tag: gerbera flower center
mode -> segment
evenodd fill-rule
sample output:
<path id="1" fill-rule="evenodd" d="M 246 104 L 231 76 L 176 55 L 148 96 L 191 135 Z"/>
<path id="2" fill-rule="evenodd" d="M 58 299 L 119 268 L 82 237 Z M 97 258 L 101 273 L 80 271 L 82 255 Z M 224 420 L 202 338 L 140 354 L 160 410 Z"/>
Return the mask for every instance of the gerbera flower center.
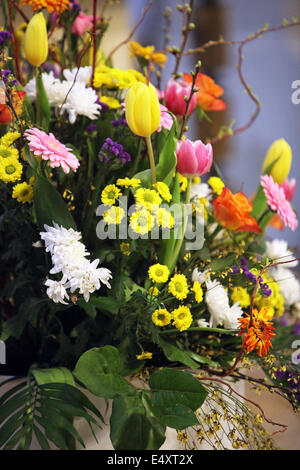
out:
<path id="1" fill-rule="evenodd" d="M 57 151 L 61 149 L 61 146 L 59 142 L 57 142 L 50 137 L 46 140 L 47 146 L 51 149 L 55 151 Z"/>

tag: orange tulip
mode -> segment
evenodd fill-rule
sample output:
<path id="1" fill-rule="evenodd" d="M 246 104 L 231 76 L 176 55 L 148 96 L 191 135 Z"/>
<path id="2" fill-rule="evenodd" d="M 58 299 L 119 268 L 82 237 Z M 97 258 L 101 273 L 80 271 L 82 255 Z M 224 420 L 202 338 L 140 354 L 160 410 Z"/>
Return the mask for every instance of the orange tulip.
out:
<path id="1" fill-rule="evenodd" d="M 206 111 L 220 111 L 226 109 L 226 103 L 218 98 L 223 95 L 224 91 L 222 87 L 216 84 L 214 80 L 210 77 L 202 73 L 198 73 L 196 80 L 195 85 L 199 90 L 196 95 L 197 95 L 197 105 L 201 108 Z M 192 83 L 193 77 L 188 74 L 184 74 L 184 80 L 188 83 Z"/>
<path id="2" fill-rule="evenodd" d="M 16 90 L 12 92 L 12 102 L 17 115 L 19 116 L 22 112 L 22 108 L 24 99 L 26 94 L 26 92 L 20 90 L 18 91 Z M 8 124 L 12 121 L 13 117 L 13 114 L 11 108 L 7 104 L 3 103 L 1 104 L 0 105 L 0 124 Z"/>
<path id="3" fill-rule="evenodd" d="M 213 203 L 215 217 L 219 224 L 235 232 L 262 232 L 255 218 L 249 215 L 254 207 L 243 193 L 239 193 L 233 194 L 228 188 L 224 188 L 222 194 L 215 199 Z"/>

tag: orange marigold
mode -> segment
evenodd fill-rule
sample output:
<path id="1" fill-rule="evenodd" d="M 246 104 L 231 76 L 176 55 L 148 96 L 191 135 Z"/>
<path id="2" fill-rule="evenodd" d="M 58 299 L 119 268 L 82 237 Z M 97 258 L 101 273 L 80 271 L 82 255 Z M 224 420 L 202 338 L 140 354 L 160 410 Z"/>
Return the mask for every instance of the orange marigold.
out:
<path id="1" fill-rule="evenodd" d="M 235 232 L 262 232 L 255 218 L 249 215 L 253 208 L 252 204 L 243 193 L 239 192 L 240 193 L 233 194 L 228 188 L 224 188 L 222 194 L 215 199 L 213 203 L 215 218 L 221 225 Z"/>
<path id="2" fill-rule="evenodd" d="M 239 336 L 245 334 L 243 341 L 243 347 L 248 353 L 252 352 L 256 347 L 258 354 L 261 357 L 268 353 L 270 347 L 272 347 L 271 338 L 276 335 L 275 330 L 273 326 L 273 322 L 268 321 L 272 319 L 272 315 L 266 307 L 262 307 L 260 311 L 254 309 L 252 313 L 252 321 L 250 326 L 251 316 L 247 314 L 246 317 L 237 319 L 240 324 L 240 330 Z"/>
<path id="3" fill-rule="evenodd" d="M 22 5 L 31 5 L 34 11 L 39 10 L 43 8 L 46 8 L 49 12 L 50 13 L 56 12 L 58 14 L 62 13 L 64 11 L 69 8 L 70 4 L 69 0 L 21 0 Z"/>
<path id="4" fill-rule="evenodd" d="M 220 111 L 226 109 L 226 103 L 222 100 L 218 98 L 223 95 L 224 91 L 222 87 L 216 84 L 214 80 L 209 76 L 199 72 L 196 78 L 195 84 L 198 89 L 197 96 L 197 105 L 201 108 L 206 111 Z M 188 74 L 184 74 L 184 80 L 188 83 L 192 83 L 193 77 Z"/>

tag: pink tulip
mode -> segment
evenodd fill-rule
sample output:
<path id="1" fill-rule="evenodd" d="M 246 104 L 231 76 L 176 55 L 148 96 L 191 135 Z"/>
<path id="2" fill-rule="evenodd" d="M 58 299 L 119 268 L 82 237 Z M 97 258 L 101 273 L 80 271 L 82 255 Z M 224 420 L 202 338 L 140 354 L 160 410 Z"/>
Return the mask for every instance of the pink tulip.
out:
<path id="1" fill-rule="evenodd" d="M 291 179 L 292 180 L 287 179 L 279 186 L 282 188 L 283 188 L 286 198 L 288 201 L 292 201 L 296 188 L 296 180 L 295 178 Z"/>
<path id="2" fill-rule="evenodd" d="M 185 113 L 186 108 L 186 104 L 185 97 L 189 98 L 191 91 L 191 85 L 183 81 L 178 80 L 170 79 L 165 87 L 164 94 L 166 105 L 169 110 L 176 115 L 183 116 Z M 194 93 L 189 104 L 188 111 L 187 115 L 192 112 L 196 106 L 197 102 L 197 98 L 196 93 Z"/>
<path id="3" fill-rule="evenodd" d="M 191 178 L 197 176 L 201 176 L 209 171 L 212 165 L 213 159 L 213 150 L 211 144 L 206 145 L 200 140 L 193 142 L 188 139 L 183 140 L 185 141 L 179 141 L 177 145 L 177 170 L 184 176 Z"/>
<path id="4" fill-rule="evenodd" d="M 71 30 L 72 33 L 81 36 L 89 29 L 93 26 L 93 16 L 91 16 L 87 15 L 81 11 L 80 11 L 73 24 Z"/>

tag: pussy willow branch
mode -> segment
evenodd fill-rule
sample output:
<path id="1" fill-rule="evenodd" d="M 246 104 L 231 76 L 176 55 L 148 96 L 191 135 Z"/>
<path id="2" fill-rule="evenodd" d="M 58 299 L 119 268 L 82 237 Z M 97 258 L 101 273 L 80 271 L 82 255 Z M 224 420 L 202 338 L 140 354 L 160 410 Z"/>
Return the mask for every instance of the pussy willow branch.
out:
<path id="1" fill-rule="evenodd" d="M 29 21 L 29 19 L 22 10 L 16 3 L 14 0 L 12 0 L 12 3 L 14 7 L 19 13 L 22 17 L 27 24 Z"/>
<path id="2" fill-rule="evenodd" d="M 21 67 L 20 62 L 20 54 L 19 47 L 18 43 L 16 39 L 14 26 L 13 19 L 13 5 L 12 1 L 9 0 L 8 4 L 9 16 L 9 20 L 10 30 L 12 37 L 12 47 L 13 55 L 15 60 L 16 68 L 16 73 L 18 81 L 22 84 L 23 84 L 23 80 Z"/>
<path id="3" fill-rule="evenodd" d="M 233 394 L 235 394 L 244 400 L 252 404 L 260 410 L 262 416 L 266 422 L 272 425 L 281 427 L 284 429 L 276 431 L 271 435 L 274 435 L 281 432 L 285 432 L 288 428 L 288 426 L 280 423 L 275 422 L 271 420 L 266 417 L 264 412 L 260 405 L 248 398 L 238 392 L 228 383 L 218 378 L 204 377 L 196 377 L 201 381 L 212 381 L 220 383 L 228 387 Z"/>
<path id="4" fill-rule="evenodd" d="M 93 46 L 92 65 L 91 84 L 91 85 L 94 89 L 94 80 L 96 64 L 97 43 L 97 32 L 96 28 L 97 24 L 97 15 L 96 17 L 97 11 L 97 0 L 93 0 L 93 19 L 92 36 Z"/>
<path id="5" fill-rule="evenodd" d="M 175 67 L 173 73 L 173 75 L 177 75 L 181 60 L 184 54 L 184 50 L 186 45 L 189 34 L 192 30 L 188 28 L 191 20 L 194 1 L 195 0 L 190 0 L 189 3 L 189 8 L 182 7 L 185 9 L 182 12 L 183 18 L 183 22 L 182 35 L 181 44 L 179 50 L 176 55 L 175 63 Z M 186 9 L 186 20 L 184 25 L 184 13 Z"/>
<path id="6" fill-rule="evenodd" d="M 200 69 L 201 64 L 197 64 L 193 73 L 193 77 L 192 82 L 190 94 L 186 102 L 186 106 L 184 114 L 182 119 L 181 132 L 180 130 L 179 141 L 183 135 L 185 128 L 185 124 L 187 119 L 188 113 L 188 109 L 194 93 L 196 92 L 195 86 L 197 75 Z"/>
<path id="7" fill-rule="evenodd" d="M 143 10 L 142 15 L 139 21 L 138 21 L 130 32 L 126 39 L 121 42 L 113 48 L 111 52 L 108 54 L 107 59 L 109 61 L 115 52 L 121 47 L 129 42 L 133 36 L 140 25 L 144 20 L 145 17 L 152 5 L 154 0 L 149 0 L 146 6 Z"/>

